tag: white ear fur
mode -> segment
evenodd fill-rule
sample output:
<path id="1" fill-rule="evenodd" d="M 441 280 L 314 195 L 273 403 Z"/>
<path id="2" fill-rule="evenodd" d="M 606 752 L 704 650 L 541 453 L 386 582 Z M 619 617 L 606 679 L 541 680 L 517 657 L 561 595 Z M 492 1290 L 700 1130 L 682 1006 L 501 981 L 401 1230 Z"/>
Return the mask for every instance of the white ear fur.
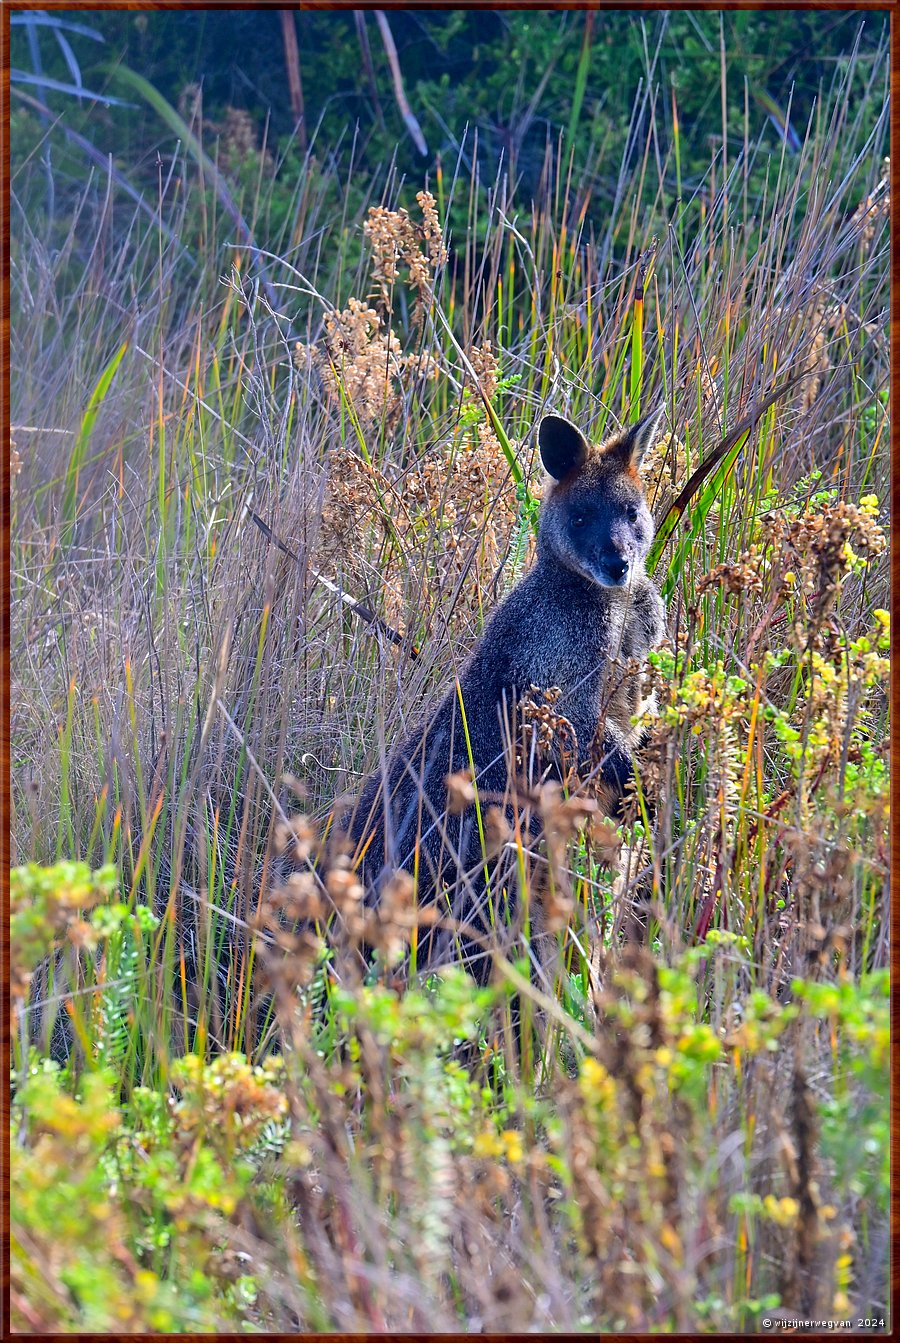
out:
<path id="1" fill-rule="evenodd" d="M 638 420 L 628 431 L 627 440 L 631 448 L 630 456 L 631 464 L 637 467 L 647 450 L 658 440 L 660 425 L 665 413 L 665 404 L 661 404 L 652 411 Z"/>

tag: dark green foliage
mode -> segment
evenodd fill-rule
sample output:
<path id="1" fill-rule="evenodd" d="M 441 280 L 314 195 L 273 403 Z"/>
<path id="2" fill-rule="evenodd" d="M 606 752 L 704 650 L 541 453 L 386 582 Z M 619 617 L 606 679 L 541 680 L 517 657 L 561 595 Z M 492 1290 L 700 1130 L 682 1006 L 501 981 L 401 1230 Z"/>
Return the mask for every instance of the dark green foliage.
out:
<path id="1" fill-rule="evenodd" d="M 492 183 L 501 162 L 525 200 L 539 192 L 546 172 L 545 149 L 563 134 L 565 155 L 574 150 L 575 172 L 593 192 L 595 227 L 604 228 L 603 211 L 615 205 L 621 156 L 658 155 L 672 139 L 676 106 L 680 133 L 680 191 L 686 201 L 694 194 L 723 130 L 722 70 L 729 165 L 749 142 L 778 153 L 783 136 L 803 138 L 818 96 L 843 74 L 855 40 L 863 66 L 872 64 L 887 41 L 887 15 L 808 11 L 648 12 L 391 11 L 389 17 L 408 97 L 428 142 L 428 158 L 423 160 L 407 134 L 395 101 L 387 61 L 372 12 L 364 18 L 375 83 L 369 84 L 353 12 L 296 12 L 307 129 L 319 160 L 354 166 L 353 191 L 364 190 L 375 169 L 396 157 L 398 173 L 418 182 L 441 159 L 446 173 L 462 154 L 478 158 L 484 183 Z M 279 14 L 276 10 L 108 11 L 91 14 L 91 24 L 106 39 L 102 45 L 71 35 L 86 85 L 119 94 L 110 66 L 118 62 L 141 72 L 174 107 L 191 86 L 202 86 L 204 118 L 220 125 L 228 108 L 245 109 L 259 137 L 290 171 L 293 127 Z M 120 163 L 136 164 L 145 187 L 156 181 L 156 147 L 167 150 L 163 129 L 140 107 L 121 113 L 86 103 L 67 114 Z M 46 75 L 69 79 L 64 56 L 43 30 L 41 49 Z M 30 69 L 25 30 L 13 28 L 13 67 Z M 886 90 L 880 85 L 853 93 L 852 115 L 861 99 L 879 103 Z M 759 188 L 766 174 L 765 158 L 759 154 L 750 188 Z M 636 137 L 629 134 L 633 109 L 646 104 Z M 586 42 L 589 53 L 578 103 L 579 71 Z M 50 106 L 62 107 L 67 95 L 46 93 Z M 574 144 L 567 143 L 573 110 L 576 114 Z M 80 13 L 53 12 L 76 22 Z M 14 159 L 25 145 L 13 139 Z"/>

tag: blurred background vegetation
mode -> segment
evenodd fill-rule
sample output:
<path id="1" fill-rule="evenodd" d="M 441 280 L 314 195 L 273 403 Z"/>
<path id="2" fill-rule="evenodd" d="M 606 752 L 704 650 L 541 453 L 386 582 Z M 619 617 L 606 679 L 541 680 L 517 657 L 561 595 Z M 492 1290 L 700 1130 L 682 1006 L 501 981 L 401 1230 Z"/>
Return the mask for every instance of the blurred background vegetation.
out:
<path id="1" fill-rule="evenodd" d="M 698 12 L 420 10 L 292 12 L 274 10 L 66 13 L 12 16 L 13 172 L 45 148 L 46 119 L 21 97 L 29 93 L 127 173 L 132 185 L 154 197 L 160 184 L 157 154 L 171 143 L 164 117 L 122 84 L 120 66 L 138 72 L 170 107 L 178 109 L 209 145 L 221 131 L 220 153 L 250 191 L 260 170 L 257 148 L 284 185 L 269 202 L 271 226 L 283 223 L 308 146 L 315 166 L 332 170 L 348 194 L 340 206 L 352 215 L 391 161 L 415 186 L 433 180 L 436 166 L 478 165 L 482 192 L 488 193 L 501 167 L 523 201 L 541 193 L 548 143 L 565 154 L 583 195 L 590 194 L 589 224 L 600 230 L 616 205 L 623 161 L 646 151 L 658 160 L 677 137 L 680 163 L 667 174 L 671 203 L 705 195 L 711 151 L 724 143 L 725 162 L 755 147 L 746 187 L 752 196 L 765 183 L 769 152 L 796 151 L 822 92 L 841 82 L 851 63 L 873 64 L 888 38 L 888 14 L 792 10 L 777 21 L 768 11 Z M 76 191 L 85 171 L 84 147 L 72 138 L 53 146 L 55 192 L 66 197 L 66 179 Z M 877 106 L 883 91 L 862 81 L 853 85 L 851 118 L 868 99 Z M 398 102 L 388 47 L 392 42 L 414 129 L 405 120 Z"/>

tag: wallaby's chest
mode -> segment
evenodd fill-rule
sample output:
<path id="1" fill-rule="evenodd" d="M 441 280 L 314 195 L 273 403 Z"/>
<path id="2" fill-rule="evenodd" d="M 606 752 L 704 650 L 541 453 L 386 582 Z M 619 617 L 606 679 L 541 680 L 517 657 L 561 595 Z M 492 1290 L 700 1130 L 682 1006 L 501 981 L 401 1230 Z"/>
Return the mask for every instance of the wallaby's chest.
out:
<path id="1" fill-rule="evenodd" d="M 663 632 L 662 604 L 657 592 L 640 590 L 609 599 L 603 594 L 596 600 L 583 602 L 559 600 L 521 613 L 518 679 L 544 687 L 560 687 L 559 711 L 571 722 L 584 749 L 602 720 L 611 721 L 626 740 L 638 734 L 630 720 L 648 707 L 643 674 L 638 670 L 650 648 L 659 642 Z"/>
<path id="2" fill-rule="evenodd" d="M 638 740 L 645 724 L 634 724 L 634 717 L 645 719 L 656 713 L 655 695 L 649 682 L 646 669 L 646 654 L 662 640 L 665 630 L 662 601 L 654 589 L 648 588 L 641 592 L 637 600 L 629 606 L 623 617 L 619 652 L 611 658 L 601 692 L 600 713 L 610 720 L 628 743 Z"/>

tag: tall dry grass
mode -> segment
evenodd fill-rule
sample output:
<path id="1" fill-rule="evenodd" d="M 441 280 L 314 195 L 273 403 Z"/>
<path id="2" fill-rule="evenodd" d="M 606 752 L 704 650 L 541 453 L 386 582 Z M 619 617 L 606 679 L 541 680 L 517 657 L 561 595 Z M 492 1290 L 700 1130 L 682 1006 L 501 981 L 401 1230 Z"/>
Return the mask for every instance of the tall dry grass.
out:
<path id="1" fill-rule="evenodd" d="M 183 157 L 161 170 L 157 228 L 91 183 L 76 204 L 65 245 L 51 253 L 30 226 L 25 172 L 13 243 L 13 861 L 113 863 L 128 908 L 149 907 L 162 921 L 113 957 L 86 960 L 70 937 L 18 1016 L 17 1069 L 24 1069 L 29 1039 L 68 1038 L 75 1072 L 100 1060 L 122 1090 L 174 1087 L 202 1108 L 221 1085 L 171 1070 L 176 1055 L 286 1050 L 292 1143 L 281 1151 L 277 1235 L 290 1237 L 291 1270 L 257 1213 L 229 1235 L 253 1259 L 269 1326 L 358 1328 L 743 1327 L 767 1308 L 836 1310 L 852 1302 L 883 1301 L 887 1214 L 875 1178 L 860 1192 L 828 1116 L 850 1124 L 876 1102 L 866 978 L 886 964 L 886 757 L 884 501 L 887 481 L 887 119 L 850 121 L 841 82 L 819 104 L 799 152 L 772 159 L 761 199 L 745 191 L 754 145 L 676 201 L 672 184 L 678 145 L 635 134 L 608 219 L 549 142 L 539 199 L 524 203 L 501 172 L 489 189 L 458 166 L 417 196 L 388 172 L 381 198 L 351 220 L 337 211 L 327 173 L 309 163 L 281 234 L 264 253 L 240 243 Z M 623 895 L 591 827 L 561 834 L 554 973 L 529 977 L 524 923 L 498 972 L 540 1027 L 535 1053 L 503 1046 L 510 992 L 444 988 L 437 999 L 342 979 L 342 961 L 287 937 L 278 895 L 285 830 L 299 811 L 313 847 L 336 797 L 354 790 L 459 668 L 494 603 L 528 563 L 540 486 L 532 431 L 545 407 L 568 414 L 595 438 L 662 397 L 669 425 L 647 476 L 659 522 L 732 425 L 793 378 L 689 500 L 657 557 L 674 637 L 654 667 L 663 709 L 641 767 L 639 789 L 625 841 L 654 884 L 647 947 L 639 953 L 619 940 Z M 240 202 L 249 235 L 265 237 L 266 175 L 254 199 Z M 849 1084 L 852 1039 L 870 1042 L 866 1074 Z M 459 1038 L 473 1045 L 473 1075 L 452 1060 Z M 201 217 L 204 248 L 179 252 L 166 238 L 194 238 Z M 844 81 L 887 79 L 850 61 Z M 410 1012 L 435 1025 L 417 1035 Z"/>

